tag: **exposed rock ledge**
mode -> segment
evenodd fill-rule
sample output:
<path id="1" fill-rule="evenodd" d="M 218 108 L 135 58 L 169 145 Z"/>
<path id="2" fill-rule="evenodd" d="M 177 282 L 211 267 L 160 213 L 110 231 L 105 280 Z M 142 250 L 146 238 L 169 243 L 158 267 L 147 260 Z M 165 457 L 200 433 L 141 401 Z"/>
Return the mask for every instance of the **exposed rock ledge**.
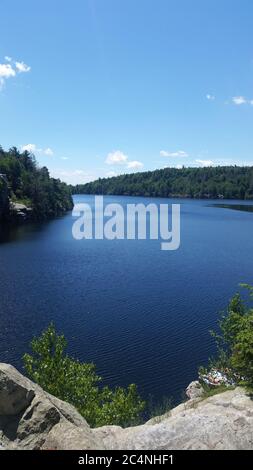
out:
<path id="1" fill-rule="evenodd" d="M 91 429 L 86 422 L 72 406 L 46 393 L 38 386 L 22 375 L 12 366 L 5 364 L 0 364 L 0 449 L 110 449 L 156 449 L 253 449 L 253 402 L 242 388 L 237 388 L 203 400 L 201 397 L 192 398 L 187 402 L 178 406 L 164 416 L 155 418 L 143 425 L 125 429 L 115 426 L 107 426 L 96 429 Z M 196 383 L 189 390 L 195 389 Z"/>
<path id="2" fill-rule="evenodd" d="M 31 218 L 32 212 L 32 208 L 30 208 L 23 204 L 19 203 L 11 202 L 10 205 L 10 210 L 12 217 L 13 217 L 19 220 L 23 220 L 23 221 L 28 219 Z"/>

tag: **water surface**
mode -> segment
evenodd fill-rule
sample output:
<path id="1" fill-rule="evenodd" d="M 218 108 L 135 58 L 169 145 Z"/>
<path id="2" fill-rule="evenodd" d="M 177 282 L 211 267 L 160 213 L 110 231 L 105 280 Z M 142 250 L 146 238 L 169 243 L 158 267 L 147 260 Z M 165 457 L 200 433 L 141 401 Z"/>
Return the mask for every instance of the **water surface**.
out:
<path id="1" fill-rule="evenodd" d="M 2 234 L 0 248 L 0 361 L 9 362 L 21 369 L 21 357 L 28 348 L 28 342 L 53 320 L 58 330 L 64 332 L 69 342 L 69 352 L 83 361 L 93 361 L 108 385 L 124 385 L 132 382 L 137 383 L 142 394 L 146 397 L 151 394 L 158 400 L 163 396 L 173 396 L 175 401 L 180 401 L 182 391 L 189 382 L 197 377 L 198 365 L 205 363 L 214 350 L 214 345 L 208 331 L 216 326 L 219 311 L 225 308 L 228 300 L 236 290 L 240 282 L 253 283 L 253 214 L 246 211 L 232 211 L 225 207 L 213 207 L 212 202 L 192 200 L 168 201 L 182 203 L 182 239 L 180 249 L 175 252 L 161 251 L 159 241 L 119 240 L 115 241 L 97 240 L 73 241 L 71 230 L 73 221 L 71 213 L 46 223 L 25 225 Z M 138 202 L 150 202 L 165 203 L 163 199 L 118 197 L 106 196 L 106 202 L 119 202 L 123 204 Z M 94 202 L 93 196 L 75 196 L 75 202 Z M 235 201 L 231 203 L 246 206 L 251 202 Z M 232 202 L 222 201 L 223 206 Z"/>

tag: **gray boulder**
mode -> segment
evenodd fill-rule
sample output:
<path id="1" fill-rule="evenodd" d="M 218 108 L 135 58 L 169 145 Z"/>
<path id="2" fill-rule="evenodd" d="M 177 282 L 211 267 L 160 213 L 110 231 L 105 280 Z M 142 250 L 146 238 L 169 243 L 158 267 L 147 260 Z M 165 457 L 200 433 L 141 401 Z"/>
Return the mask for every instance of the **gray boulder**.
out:
<path id="1" fill-rule="evenodd" d="M 202 397 L 204 393 L 204 390 L 199 381 L 192 381 L 188 386 L 185 393 L 188 399 L 194 399 Z"/>
<path id="2" fill-rule="evenodd" d="M 0 364 L 0 447 L 14 449 L 100 449 L 104 448 L 103 444 L 99 437 L 95 436 L 85 420 L 76 410 L 73 406 L 58 399 L 47 393 L 40 387 L 22 375 L 12 366 L 5 364 Z"/>
<path id="3" fill-rule="evenodd" d="M 196 383 L 190 385 L 189 392 L 190 400 L 180 405 L 164 415 L 153 419 L 143 425 L 124 429 L 118 426 L 106 426 L 92 430 L 85 420 L 71 405 L 60 400 L 43 391 L 40 387 L 25 377 L 10 365 L 0 363 L 0 450 L 9 449 L 78 449 L 82 450 L 97 449 L 103 450 L 124 449 L 149 450 L 204 449 L 219 449 L 232 450 L 253 449 L 253 401 L 242 387 L 227 391 L 205 399 L 198 394 L 200 390 Z"/>

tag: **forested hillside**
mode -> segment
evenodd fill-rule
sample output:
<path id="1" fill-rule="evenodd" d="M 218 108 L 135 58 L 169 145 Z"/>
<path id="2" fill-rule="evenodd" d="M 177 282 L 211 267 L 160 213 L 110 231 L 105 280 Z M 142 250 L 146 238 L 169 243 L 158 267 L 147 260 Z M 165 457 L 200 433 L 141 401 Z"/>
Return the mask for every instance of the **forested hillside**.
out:
<path id="1" fill-rule="evenodd" d="M 8 151 L 4 151 L 0 146 L 0 202 L 5 200 L 4 196 L 7 188 L 9 198 L 13 203 L 18 202 L 22 203 L 28 206 L 32 209 L 32 217 L 40 220 L 55 216 L 60 214 L 67 210 L 72 209 L 73 205 L 71 193 L 70 189 L 67 184 L 63 183 L 59 180 L 50 177 L 47 167 L 40 168 L 37 164 L 34 156 L 26 151 L 21 153 L 14 147 Z"/>
<path id="2" fill-rule="evenodd" d="M 208 198 L 249 199 L 253 199 L 253 167 L 223 166 L 225 167 L 187 168 L 178 169 L 172 168 L 139 173 L 121 175 L 116 177 L 100 179 L 93 182 L 82 185 L 78 185 L 72 188 L 72 193 L 93 194 L 130 195 L 141 196 L 166 197 Z"/>

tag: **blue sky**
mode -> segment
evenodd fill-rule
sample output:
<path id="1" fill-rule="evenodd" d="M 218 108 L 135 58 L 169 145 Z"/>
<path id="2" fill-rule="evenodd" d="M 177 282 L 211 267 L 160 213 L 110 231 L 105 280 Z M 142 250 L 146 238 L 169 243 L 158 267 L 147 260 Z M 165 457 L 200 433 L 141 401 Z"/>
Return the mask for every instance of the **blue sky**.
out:
<path id="1" fill-rule="evenodd" d="M 253 140 L 253 0 L 39 0 L 1 0 L 0 79 L 0 143 L 5 149 L 11 146 L 32 149 L 40 164 L 48 166 L 52 175 L 72 183 L 84 182 L 103 176 L 173 166 L 199 166 L 223 164 L 253 164 L 252 146 Z"/>

